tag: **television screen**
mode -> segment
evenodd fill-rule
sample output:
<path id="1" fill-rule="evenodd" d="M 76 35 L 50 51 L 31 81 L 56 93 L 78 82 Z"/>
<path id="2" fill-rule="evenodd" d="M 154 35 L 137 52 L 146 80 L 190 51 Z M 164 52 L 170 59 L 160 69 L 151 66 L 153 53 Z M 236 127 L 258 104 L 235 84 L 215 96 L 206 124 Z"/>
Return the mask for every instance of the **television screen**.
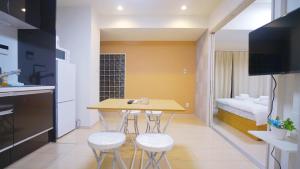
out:
<path id="1" fill-rule="evenodd" d="M 256 75 L 279 74 L 300 72 L 300 7 L 298 9 L 281 18 L 277 19 L 266 25 L 253 31 L 249 35 L 249 75 Z"/>

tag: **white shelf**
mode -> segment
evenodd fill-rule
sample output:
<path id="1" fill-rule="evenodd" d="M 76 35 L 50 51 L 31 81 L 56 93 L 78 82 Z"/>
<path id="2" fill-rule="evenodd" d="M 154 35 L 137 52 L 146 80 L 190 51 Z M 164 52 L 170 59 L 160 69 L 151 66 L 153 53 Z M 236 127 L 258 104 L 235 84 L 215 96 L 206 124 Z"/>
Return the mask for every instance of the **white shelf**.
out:
<path id="1" fill-rule="evenodd" d="M 262 139 L 263 140 L 269 144 L 274 146 L 279 149 L 288 152 L 297 152 L 298 148 L 298 146 L 297 144 L 292 142 L 288 140 L 280 140 L 273 137 L 270 131 L 249 131 L 247 132 L 253 135 L 258 138 Z"/>

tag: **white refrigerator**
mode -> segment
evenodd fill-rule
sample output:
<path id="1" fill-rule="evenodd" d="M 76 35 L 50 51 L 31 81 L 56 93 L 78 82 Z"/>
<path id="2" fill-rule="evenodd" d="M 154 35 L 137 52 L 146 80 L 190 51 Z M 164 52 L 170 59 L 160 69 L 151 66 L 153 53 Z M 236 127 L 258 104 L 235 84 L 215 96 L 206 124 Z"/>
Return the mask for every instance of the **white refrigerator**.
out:
<path id="1" fill-rule="evenodd" d="M 57 113 L 56 119 L 57 123 L 57 138 L 58 138 L 70 132 L 76 128 L 76 97 L 75 93 L 76 81 L 75 74 L 76 76 L 76 69 L 75 65 L 70 63 L 69 61 L 58 59 L 56 59 L 57 79 L 56 95 L 57 101 L 56 105 Z"/>

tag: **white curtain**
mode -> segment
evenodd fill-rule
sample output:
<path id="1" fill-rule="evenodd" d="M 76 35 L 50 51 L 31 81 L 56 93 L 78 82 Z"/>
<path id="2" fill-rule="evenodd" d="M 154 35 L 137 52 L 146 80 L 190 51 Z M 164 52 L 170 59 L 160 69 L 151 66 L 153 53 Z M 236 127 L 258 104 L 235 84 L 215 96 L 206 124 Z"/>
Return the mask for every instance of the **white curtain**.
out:
<path id="1" fill-rule="evenodd" d="M 227 52 L 221 52 L 217 51 L 215 55 L 215 99 L 220 98 L 229 98 L 231 97 L 232 83 L 232 70 L 233 56 L 231 53 Z"/>
<path id="2" fill-rule="evenodd" d="M 233 96 L 236 96 L 242 93 L 246 93 L 253 97 L 257 97 L 263 95 L 269 95 L 270 85 L 270 81 L 269 76 L 249 76 L 248 73 L 249 61 L 249 57 L 248 52 L 244 51 L 238 51 L 234 52 L 231 52 L 233 56 Z"/>
<path id="3" fill-rule="evenodd" d="M 270 87 L 270 76 L 248 76 L 248 67 L 249 59 L 248 52 L 244 51 L 216 51 L 215 56 L 215 99 L 220 98 L 230 98 L 232 92 L 232 97 L 237 96 L 243 93 L 248 94 L 252 97 L 258 97 L 264 95 L 269 95 Z"/>

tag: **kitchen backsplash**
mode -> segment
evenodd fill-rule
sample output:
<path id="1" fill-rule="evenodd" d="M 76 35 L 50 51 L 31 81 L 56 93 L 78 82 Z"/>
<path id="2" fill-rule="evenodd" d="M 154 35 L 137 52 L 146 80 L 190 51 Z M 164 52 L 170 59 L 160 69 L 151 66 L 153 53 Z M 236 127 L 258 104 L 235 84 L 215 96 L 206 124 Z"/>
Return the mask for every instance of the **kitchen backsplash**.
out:
<path id="1" fill-rule="evenodd" d="M 8 46 L 8 52 L 4 54 L 0 54 L 0 66 L 2 70 L 2 72 L 6 72 L 18 69 L 18 42 L 17 38 L 18 32 L 16 28 L 3 26 L 0 25 L 0 44 L 3 45 Z M 15 75 L 8 77 L 8 82 L 10 83 L 14 83 L 18 81 L 18 79 L 16 75 Z"/>

